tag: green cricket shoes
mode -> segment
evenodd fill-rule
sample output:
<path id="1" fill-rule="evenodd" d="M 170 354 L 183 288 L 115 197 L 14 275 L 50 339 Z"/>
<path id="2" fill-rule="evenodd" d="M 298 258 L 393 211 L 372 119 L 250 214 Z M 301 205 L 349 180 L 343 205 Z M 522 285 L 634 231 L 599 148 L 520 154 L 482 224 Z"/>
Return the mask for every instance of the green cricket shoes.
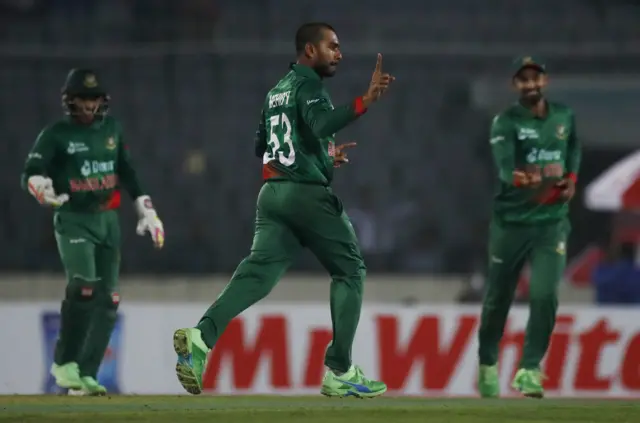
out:
<path id="1" fill-rule="evenodd" d="M 202 376 L 206 368 L 207 357 L 209 350 L 202 339 L 200 330 L 195 328 L 183 328 L 175 331 L 173 339 L 174 349 L 178 356 L 176 367 L 176 374 L 179 381 L 186 391 L 192 394 L 197 395 L 202 392 Z"/>
<path id="2" fill-rule="evenodd" d="M 83 385 L 82 381 L 80 377 L 78 364 L 74 362 L 70 362 L 63 365 L 52 364 L 50 371 L 51 375 L 55 378 L 56 385 L 62 388 L 69 389 L 81 389 Z"/>
<path id="3" fill-rule="evenodd" d="M 497 398 L 500 393 L 498 370 L 496 365 L 491 366 L 487 365 L 479 365 L 478 386 L 478 390 L 482 398 Z"/>
<path id="4" fill-rule="evenodd" d="M 106 395 L 107 391 L 106 387 L 99 384 L 97 380 L 92 377 L 86 376 L 81 378 L 83 386 L 81 390 L 82 394 L 80 395 L 89 396 L 102 396 Z"/>
<path id="5" fill-rule="evenodd" d="M 321 390 L 321 394 L 330 397 L 347 397 L 352 396 L 358 398 L 371 398 L 379 396 L 386 392 L 387 386 L 383 382 L 366 379 L 361 369 L 357 366 L 351 366 L 349 371 L 339 376 L 335 375 L 331 370 L 327 371 L 324 377 Z"/>
<path id="6" fill-rule="evenodd" d="M 524 396 L 534 398 L 544 398 L 544 390 L 542 386 L 542 381 L 544 377 L 540 370 L 535 370 L 519 369 L 514 378 L 512 383 L 512 387 L 522 393 Z"/>

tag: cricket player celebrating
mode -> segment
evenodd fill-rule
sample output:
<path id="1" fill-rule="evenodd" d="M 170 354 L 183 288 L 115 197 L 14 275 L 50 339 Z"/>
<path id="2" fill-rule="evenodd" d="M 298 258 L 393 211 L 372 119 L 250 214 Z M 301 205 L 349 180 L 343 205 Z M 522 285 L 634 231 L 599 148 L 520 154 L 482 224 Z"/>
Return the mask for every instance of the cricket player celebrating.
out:
<path id="1" fill-rule="evenodd" d="M 296 36 L 297 63 L 291 65 L 288 73 L 267 93 L 256 139 L 255 154 L 263 159 L 263 177 L 265 182 L 258 196 L 254 238 L 250 255 L 240 263 L 227 287 L 194 328 L 177 329 L 173 340 L 178 359 L 176 370 L 179 381 L 188 393 L 199 394 L 202 390 L 202 377 L 208 353 L 233 318 L 269 294 L 303 247 L 311 250 L 331 276 L 330 307 L 333 326 L 333 339 L 326 352 L 325 363 L 328 369 L 323 381 L 321 393 L 328 396 L 376 397 L 387 391 L 384 383 L 367 379 L 360 368 L 351 363 L 351 351 L 361 311 L 363 283 L 366 270 L 354 230 L 340 200 L 330 189 L 334 168 L 348 162 L 345 149 L 354 143 L 335 146 L 334 141 L 335 134 L 364 114 L 381 96 L 395 78 L 382 71 L 382 55 L 378 56 L 369 88 L 365 94 L 342 106 L 334 107 L 322 81 L 333 76 L 342 57 L 337 34 L 330 25 L 323 23 L 308 23 L 298 29 Z"/>
<path id="2" fill-rule="evenodd" d="M 490 142 L 499 177 L 499 191 L 495 199 L 489 239 L 489 268 L 479 333 L 479 392 L 484 397 L 495 397 L 499 395 L 499 382 L 497 366 L 498 349 L 521 270 L 528 260 L 531 266 L 530 294 L 530 310 L 523 356 L 512 386 L 526 396 L 540 398 L 544 395 L 540 363 L 546 353 L 555 322 L 557 306 L 557 289 L 565 268 L 567 238 L 570 231 L 568 216 L 569 202 L 574 195 L 581 154 L 573 111 L 567 106 L 546 100 L 541 92 L 547 84 L 546 65 L 530 56 L 515 60 L 513 70 L 513 85 L 520 95 L 519 101 L 494 118 L 491 129 Z"/>
<path id="3" fill-rule="evenodd" d="M 54 208 L 54 228 L 58 249 L 67 277 L 67 286 L 61 309 L 61 327 L 55 350 L 54 363 L 50 370 L 59 387 L 82 391 L 89 395 L 104 395 L 107 389 L 96 381 L 98 370 L 109 342 L 116 320 L 116 314 L 119 303 L 118 284 L 120 257 L 120 230 L 117 209 L 120 205 L 119 187 L 124 188 L 133 199 L 140 219 L 137 229 L 139 235 L 149 232 L 156 247 L 161 248 L 164 242 L 164 230 L 150 199 L 141 188 L 124 142 L 121 126 L 117 120 L 107 115 L 109 97 L 94 72 L 87 69 L 73 69 L 69 73 L 62 91 L 62 103 L 67 116 L 42 130 L 27 158 L 21 183 L 40 204 Z"/>

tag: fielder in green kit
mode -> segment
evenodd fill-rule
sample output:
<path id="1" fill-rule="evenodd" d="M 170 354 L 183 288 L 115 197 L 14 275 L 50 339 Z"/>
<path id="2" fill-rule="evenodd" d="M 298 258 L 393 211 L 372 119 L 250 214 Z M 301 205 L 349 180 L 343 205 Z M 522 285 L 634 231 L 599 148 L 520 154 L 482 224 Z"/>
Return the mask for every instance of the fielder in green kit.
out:
<path id="1" fill-rule="evenodd" d="M 530 297 L 530 312 L 522 358 L 512 386 L 526 396 L 541 398 L 544 394 L 540 364 L 547 350 L 554 326 L 558 302 L 557 289 L 566 265 L 566 245 L 570 230 L 568 218 L 569 203 L 574 194 L 581 157 L 574 113 L 569 107 L 545 99 L 541 92 L 548 82 L 544 63 L 529 56 L 515 60 L 513 72 L 513 83 L 520 96 L 520 101 L 495 117 L 491 129 L 490 141 L 499 176 L 499 191 L 494 201 L 494 211 L 490 229 L 489 250 L 489 268 L 479 333 L 479 392 L 484 397 L 495 397 L 499 395 L 499 386 L 497 365 L 499 345 L 522 268 L 528 260 L 531 264 Z"/>
<path id="2" fill-rule="evenodd" d="M 142 189 L 124 142 L 122 128 L 117 120 L 107 115 L 109 97 L 93 71 L 88 69 L 73 69 L 69 73 L 62 91 L 62 100 L 67 116 L 42 130 L 28 156 L 22 177 L 22 185 L 40 204 L 54 207 L 54 228 L 59 252 L 67 277 L 67 287 L 61 309 L 61 327 L 55 350 L 54 363 L 50 370 L 58 386 L 80 391 L 87 395 L 103 395 L 107 390 L 95 380 L 116 321 L 116 315 L 120 300 L 118 285 L 120 258 L 120 229 L 117 209 L 120 205 L 119 188 L 125 189 L 134 201 L 140 219 L 137 230 L 140 235 L 149 232 L 156 247 L 161 248 L 164 242 L 164 230 L 150 199 Z"/>
<path id="3" fill-rule="evenodd" d="M 382 95 L 394 78 L 382 71 L 382 55 L 378 59 L 368 91 L 348 104 L 334 108 L 322 79 L 333 76 L 342 57 L 337 36 L 330 24 L 310 23 L 299 28 L 296 35 L 297 62 L 266 96 L 256 140 L 255 154 L 263 159 L 263 175 L 265 182 L 258 196 L 254 238 L 250 255 L 241 262 L 224 291 L 207 311 L 195 328 L 178 329 L 174 335 L 174 347 L 178 357 L 176 370 L 179 381 L 188 393 L 199 394 L 202 390 L 202 374 L 206 366 L 206 356 L 232 319 L 267 295 L 287 270 L 303 246 L 311 250 L 331 276 L 330 305 L 333 328 L 333 340 L 326 351 L 325 362 L 328 370 L 323 381 L 321 393 L 328 396 L 376 397 L 386 391 L 386 384 L 365 378 L 360 368 L 351 363 L 351 350 L 360 315 L 363 284 L 366 270 L 355 233 L 339 199 L 330 188 L 334 169 L 347 161 L 345 149 L 355 144 L 335 145 L 335 134 L 365 113 L 368 107 Z"/>

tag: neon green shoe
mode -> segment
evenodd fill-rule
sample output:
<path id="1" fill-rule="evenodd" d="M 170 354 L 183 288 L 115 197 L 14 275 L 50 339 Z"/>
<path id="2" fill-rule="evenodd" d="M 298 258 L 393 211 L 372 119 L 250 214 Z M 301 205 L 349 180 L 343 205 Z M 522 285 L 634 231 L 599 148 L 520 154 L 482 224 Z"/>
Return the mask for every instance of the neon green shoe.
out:
<path id="1" fill-rule="evenodd" d="M 81 378 L 83 384 L 82 389 L 83 395 L 92 396 L 101 396 L 106 395 L 107 391 L 106 387 L 99 384 L 97 380 L 92 377 L 85 376 Z"/>
<path id="2" fill-rule="evenodd" d="M 340 376 L 335 375 L 331 370 L 327 371 L 324 377 L 321 390 L 321 394 L 330 397 L 344 397 L 353 396 L 359 398 L 371 398 L 379 396 L 386 392 L 387 386 L 383 382 L 366 379 L 361 369 L 357 366 L 351 366 L 349 371 Z"/>
<path id="3" fill-rule="evenodd" d="M 183 328 L 175 331 L 173 339 L 174 349 L 178 356 L 178 360 L 175 369 L 179 381 L 186 391 L 195 395 L 202 393 L 202 376 L 206 367 L 207 357 L 209 349 L 202 339 L 200 330 L 195 328 Z"/>
<path id="4" fill-rule="evenodd" d="M 56 385 L 62 388 L 71 389 L 81 389 L 83 385 L 80 377 L 78 364 L 74 362 L 70 362 L 63 365 L 58 365 L 54 363 L 51 367 L 50 372 L 55 379 Z"/>
<path id="5" fill-rule="evenodd" d="M 512 383 L 512 387 L 522 393 L 524 396 L 534 398 L 544 398 L 544 390 L 542 386 L 542 381 L 544 377 L 540 370 L 535 370 L 519 369 L 514 378 Z"/>
<path id="6" fill-rule="evenodd" d="M 482 398 L 495 398 L 499 397 L 500 391 L 498 372 L 497 366 L 479 365 L 478 386 L 478 390 Z"/>

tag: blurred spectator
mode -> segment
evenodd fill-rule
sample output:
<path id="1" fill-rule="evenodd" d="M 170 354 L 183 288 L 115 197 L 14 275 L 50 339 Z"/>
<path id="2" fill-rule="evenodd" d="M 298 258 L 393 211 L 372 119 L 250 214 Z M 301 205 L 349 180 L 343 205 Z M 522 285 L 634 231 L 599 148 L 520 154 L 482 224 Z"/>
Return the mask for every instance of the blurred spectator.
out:
<path id="1" fill-rule="evenodd" d="M 593 273 L 592 279 L 596 290 L 596 299 L 598 304 L 636 304 L 640 303 L 640 268 L 636 261 L 636 248 L 635 244 L 628 242 L 615 245 L 610 250 L 608 256 L 597 266 Z"/>

